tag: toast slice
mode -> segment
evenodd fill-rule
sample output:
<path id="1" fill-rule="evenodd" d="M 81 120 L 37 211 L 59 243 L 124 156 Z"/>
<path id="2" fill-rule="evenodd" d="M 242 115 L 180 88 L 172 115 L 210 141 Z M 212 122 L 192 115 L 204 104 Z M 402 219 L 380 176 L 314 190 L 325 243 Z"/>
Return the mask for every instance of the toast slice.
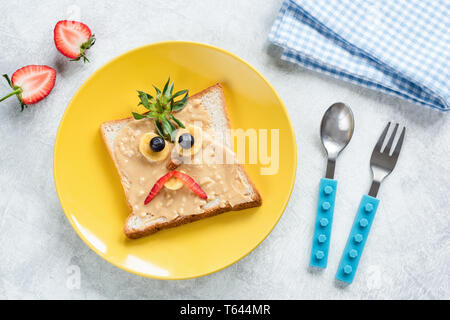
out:
<path id="1" fill-rule="evenodd" d="M 150 207 L 143 206 L 141 198 L 132 196 L 138 188 L 142 189 L 138 192 L 147 194 L 157 180 L 165 173 L 169 172 L 168 160 L 160 163 L 150 163 L 140 154 L 135 142 L 132 151 L 127 150 L 137 158 L 133 160 L 139 168 L 138 172 L 154 170 L 154 174 L 145 177 L 145 181 L 138 181 L 136 176 L 132 177 L 125 167 L 124 162 L 120 158 L 119 149 L 123 149 L 123 144 L 118 141 L 130 127 L 138 124 L 148 126 L 149 130 L 154 130 L 153 122 L 149 119 L 137 120 L 127 118 L 103 123 L 100 128 L 104 141 L 118 171 L 128 204 L 132 212 L 126 220 L 124 231 L 128 238 L 134 239 L 149 235 L 166 228 L 174 227 L 232 210 L 239 210 L 262 205 L 262 198 L 241 163 L 224 164 L 216 163 L 206 165 L 198 164 L 181 164 L 176 170 L 186 171 L 205 191 L 208 196 L 208 200 L 202 200 L 186 187 L 176 191 L 162 189 L 162 194 L 158 194 L 152 202 Z M 188 125 L 196 118 L 192 108 L 199 108 L 197 114 L 204 114 L 205 136 L 207 131 L 211 141 L 220 138 L 222 147 L 232 153 L 231 128 L 225 104 L 225 100 L 222 85 L 216 84 L 190 97 L 185 108 L 176 113 L 177 118 L 182 119 L 184 124 Z M 133 135 L 140 135 L 142 130 L 135 130 Z M 214 174 L 215 170 L 221 174 Z M 144 180 L 144 176 L 139 179 Z"/>

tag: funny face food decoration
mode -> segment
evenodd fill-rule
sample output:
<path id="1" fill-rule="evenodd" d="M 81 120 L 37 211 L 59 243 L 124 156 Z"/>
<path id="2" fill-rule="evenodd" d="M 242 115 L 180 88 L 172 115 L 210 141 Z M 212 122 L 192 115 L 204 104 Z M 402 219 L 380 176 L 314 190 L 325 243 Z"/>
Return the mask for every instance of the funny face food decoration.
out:
<path id="1" fill-rule="evenodd" d="M 124 230 L 126 237 L 137 238 L 154 233 L 162 229 L 177 226 L 228 211 L 260 206 L 262 202 L 261 196 L 243 167 L 237 160 L 231 146 L 230 126 L 222 86 L 218 83 L 190 97 L 186 89 L 174 93 L 174 83 L 169 79 L 162 90 L 155 87 L 155 96 L 138 90 L 139 102 L 147 111 L 143 113 L 132 113 L 133 117 L 105 122 L 101 126 L 101 133 L 119 174 L 120 178 L 131 213 L 126 220 Z"/>

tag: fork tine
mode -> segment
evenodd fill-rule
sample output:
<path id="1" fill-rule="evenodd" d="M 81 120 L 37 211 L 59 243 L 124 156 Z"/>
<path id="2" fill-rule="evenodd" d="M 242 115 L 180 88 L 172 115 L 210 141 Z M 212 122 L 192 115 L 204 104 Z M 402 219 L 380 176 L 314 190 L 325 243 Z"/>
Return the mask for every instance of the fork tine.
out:
<path id="1" fill-rule="evenodd" d="M 400 151 L 401 150 L 404 138 L 405 137 L 406 127 L 403 127 L 403 129 L 401 133 L 400 137 L 396 145 L 393 153 L 393 157 L 398 158 Z"/>
<path id="2" fill-rule="evenodd" d="M 381 149 L 387 133 L 390 126 L 391 122 L 388 122 L 387 126 L 386 126 L 381 135 L 374 149 L 374 151 L 377 150 L 381 152 Z"/>
<path id="3" fill-rule="evenodd" d="M 388 154 L 390 153 L 393 143 L 394 140 L 396 135 L 397 130 L 399 126 L 398 122 L 395 126 L 395 127 L 385 148 L 383 152 L 384 152 Z"/>

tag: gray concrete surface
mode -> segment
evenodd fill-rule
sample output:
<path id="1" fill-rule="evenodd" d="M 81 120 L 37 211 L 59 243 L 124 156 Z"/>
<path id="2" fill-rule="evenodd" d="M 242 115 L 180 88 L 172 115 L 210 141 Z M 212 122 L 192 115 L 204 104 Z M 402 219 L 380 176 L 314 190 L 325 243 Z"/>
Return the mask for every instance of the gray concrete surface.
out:
<path id="1" fill-rule="evenodd" d="M 239 299 L 369 299 L 450 299 L 450 218 L 450 123 L 447 115 L 388 96 L 341 82 L 281 61 L 276 58 L 276 51 L 267 46 L 266 36 L 282 1 L 239 0 L 70 1 L 50 1 L 1 2 L 2 20 L 0 27 L 0 72 L 10 74 L 23 65 L 34 63 L 55 66 L 58 71 L 58 80 L 52 93 L 46 100 L 21 113 L 14 98 L 0 105 L 0 298 L 65 299 L 167 299 L 196 298 Z M 193 40 L 219 46 L 240 56 L 260 70 L 276 88 L 287 106 L 297 135 L 299 164 L 295 188 L 288 206 L 281 220 L 269 237 L 253 252 L 241 261 L 222 271 L 202 278 L 183 281 L 161 281 L 142 278 L 114 267 L 92 252 L 73 231 L 61 208 L 54 188 L 52 172 L 52 155 L 57 126 L 69 100 L 86 78 L 96 69 L 114 57 L 135 47 L 163 40 Z M 345 101 L 353 108 L 357 126 L 352 142 L 342 155 L 338 164 L 339 192 L 337 203 L 341 217 L 335 220 L 333 231 L 333 246 L 336 251 L 330 258 L 328 270 L 321 274 L 308 273 L 307 269 L 319 178 L 323 175 L 325 167 L 324 153 L 318 138 L 318 129 L 323 110 L 335 101 Z M 381 188 L 381 201 L 376 221 L 354 284 L 344 289 L 335 286 L 334 276 L 348 232 L 362 194 L 367 191 L 370 181 L 369 158 L 371 149 L 385 123 L 391 120 L 407 125 L 408 135 L 397 168 Z M 54 48 L 52 33 L 55 23 L 62 18 L 81 19 L 94 30 L 98 41 L 89 53 L 91 64 L 69 63 Z M 72 276 L 79 272 L 80 286 L 73 282 Z M 9 90 L 5 82 L 1 82 L 0 93 Z"/>

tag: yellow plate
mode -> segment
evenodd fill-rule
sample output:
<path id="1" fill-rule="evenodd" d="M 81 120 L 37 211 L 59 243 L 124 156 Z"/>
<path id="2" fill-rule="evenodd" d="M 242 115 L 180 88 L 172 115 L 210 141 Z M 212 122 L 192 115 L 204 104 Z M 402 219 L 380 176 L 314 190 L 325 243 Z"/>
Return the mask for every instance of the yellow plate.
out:
<path id="1" fill-rule="evenodd" d="M 62 207 L 72 226 L 87 245 L 99 255 L 116 266 L 133 273 L 152 278 L 165 279 L 184 279 L 202 276 L 223 269 L 247 255 L 270 233 L 280 218 L 288 202 L 295 181 L 297 154 L 294 131 L 283 103 L 273 88 L 261 74 L 240 58 L 224 50 L 200 43 L 171 41 L 147 45 L 128 52 L 114 59 L 95 72 L 79 89 L 70 102 L 59 126 L 54 149 L 54 176 L 56 188 Z M 130 111 L 136 108 L 138 99 L 136 90 L 153 91 L 152 84 L 161 87 L 169 76 L 174 80 L 176 90 L 188 88 L 192 94 L 218 82 L 223 84 L 232 128 L 279 129 L 280 160 L 278 173 L 271 175 L 260 175 L 260 168 L 267 166 L 259 163 L 245 166 L 262 196 L 263 203 L 262 207 L 226 213 L 182 226 L 162 231 L 150 236 L 136 240 L 127 240 L 123 232 L 124 223 L 129 212 L 117 172 L 101 138 L 99 127 L 102 122 L 131 116 Z"/>

